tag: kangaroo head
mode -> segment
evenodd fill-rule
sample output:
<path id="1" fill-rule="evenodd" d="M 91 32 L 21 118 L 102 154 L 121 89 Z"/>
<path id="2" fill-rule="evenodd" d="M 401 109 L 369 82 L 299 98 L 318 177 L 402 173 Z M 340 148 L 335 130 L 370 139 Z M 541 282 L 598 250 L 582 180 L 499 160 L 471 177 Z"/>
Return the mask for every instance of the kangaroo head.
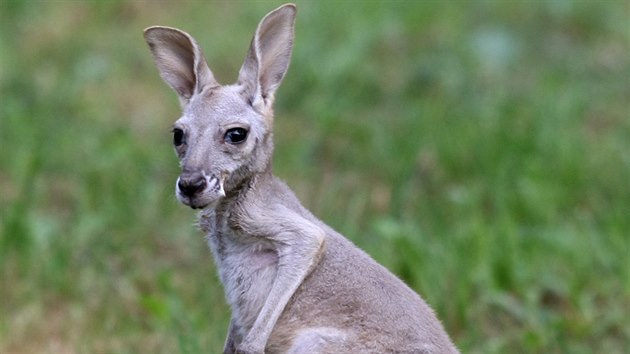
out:
<path id="1" fill-rule="evenodd" d="M 193 208 L 214 207 L 225 196 L 236 190 L 255 175 L 270 171 L 273 148 L 272 134 L 274 94 L 283 79 L 289 64 L 293 42 L 296 7 L 292 4 L 286 4 L 271 12 L 262 19 L 258 26 L 236 83 L 231 85 L 220 85 L 215 79 L 197 43 L 189 34 L 177 29 L 158 26 L 146 29 L 144 35 L 162 79 L 177 93 L 184 113 L 173 125 L 173 142 L 183 171 L 176 182 L 176 194 L 179 201 Z"/>

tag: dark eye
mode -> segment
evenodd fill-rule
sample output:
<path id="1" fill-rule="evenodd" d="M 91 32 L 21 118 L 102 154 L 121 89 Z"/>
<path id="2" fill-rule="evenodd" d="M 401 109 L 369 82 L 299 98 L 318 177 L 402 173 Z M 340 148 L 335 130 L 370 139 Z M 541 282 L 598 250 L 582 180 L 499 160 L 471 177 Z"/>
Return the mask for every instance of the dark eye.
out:
<path id="1" fill-rule="evenodd" d="M 224 141 L 227 143 L 232 144 L 239 144 L 245 141 L 247 137 L 247 130 L 243 128 L 232 128 L 228 130 L 227 131 L 224 137 Z"/>
<path id="2" fill-rule="evenodd" d="M 173 129 L 173 143 L 175 146 L 179 146 L 183 144 L 184 142 L 184 131 L 178 128 L 174 128 L 176 129 Z"/>

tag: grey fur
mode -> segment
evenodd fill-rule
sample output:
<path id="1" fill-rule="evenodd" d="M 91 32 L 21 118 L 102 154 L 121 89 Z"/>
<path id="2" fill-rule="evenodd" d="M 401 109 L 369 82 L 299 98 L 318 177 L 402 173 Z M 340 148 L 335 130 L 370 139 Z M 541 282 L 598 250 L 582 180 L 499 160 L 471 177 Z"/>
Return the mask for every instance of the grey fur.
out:
<path id="1" fill-rule="evenodd" d="M 206 233 L 232 313 L 224 353 L 329 353 L 360 352 L 457 353 L 456 349 L 431 309 L 421 298 L 400 280 L 341 235 L 319 220 L 303 207 L 289 188 L 272 174 L 271 163 L 273 148 L 272 136 L 274 95 L 288 68 L 294 38 L 295 4 L 286 4 L 266 15 L 258 26 L 236 84 L 222 86 L 214 78 L 197 43 L 190 35 L 177 29 L 156 26 L 145 29 L 145 37 L 163 80 L 178 93 L 184 114 L 173 126 L 182 133 L 176 150 L 183 170 L 176 187 L 177 198 L 189 207 L 202 209 L 199 217 L 201 229 Z M 240 145 L 225 137 L 232 128 L 243 128 L 249 133 Z"/>

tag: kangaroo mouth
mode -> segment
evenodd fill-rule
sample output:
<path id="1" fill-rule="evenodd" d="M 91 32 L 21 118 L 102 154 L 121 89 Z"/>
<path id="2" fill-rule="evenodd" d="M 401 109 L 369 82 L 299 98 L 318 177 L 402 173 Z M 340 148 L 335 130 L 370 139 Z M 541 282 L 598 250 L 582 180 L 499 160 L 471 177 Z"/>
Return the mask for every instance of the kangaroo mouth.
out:
<path id="1" fill-rule="evenodd" d="M 222 198 L 225 197 L 225 192 L 223 187 L 224 179 L 213 174 L 209 175 L 203 172 L 199 175 L 194 177 L 182 176 L 177 180 L 176 193 L 177 199 L 182 203 L 194 209 L 214 208 Z"/>

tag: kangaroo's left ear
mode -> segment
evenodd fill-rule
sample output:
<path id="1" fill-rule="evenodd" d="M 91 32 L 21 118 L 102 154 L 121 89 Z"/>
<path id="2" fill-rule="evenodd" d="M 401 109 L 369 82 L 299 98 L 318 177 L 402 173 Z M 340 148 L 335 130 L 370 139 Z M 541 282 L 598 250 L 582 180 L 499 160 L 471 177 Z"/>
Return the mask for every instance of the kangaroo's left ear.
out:
<path id="1" fill-rule="evenodd" d="M 268 107 L 272 105 L 275 92 L 281 83 L 289 65 L 293 45 L 296 8 L 295 4 L 286 4 L 268 13 L 260 22 L 253 38 L 246 58 L 240 70 L 238 82 L 245 87 L 245 92 L 249 97 L 254 107 Z"/>

